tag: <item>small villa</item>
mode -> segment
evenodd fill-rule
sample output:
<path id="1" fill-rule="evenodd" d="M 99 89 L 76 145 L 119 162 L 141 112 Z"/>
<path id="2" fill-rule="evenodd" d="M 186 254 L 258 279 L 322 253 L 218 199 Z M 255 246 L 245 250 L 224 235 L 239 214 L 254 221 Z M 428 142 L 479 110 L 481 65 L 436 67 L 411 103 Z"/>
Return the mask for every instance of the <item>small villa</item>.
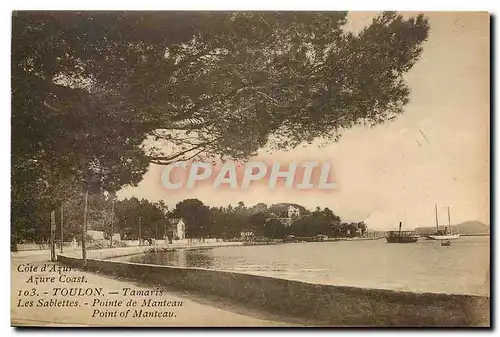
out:
<path id="1" fill-rule="evenodd" d="M 176 218 L 172 219 L 169 219 L 169 226 L 167 223 L 167 227 L 165 232 L 167 237 L 174 238 L 172 239 L 179 240 L 184 240 L 186 237 L 186 225 L 183 219 L 181 218 Z"/>

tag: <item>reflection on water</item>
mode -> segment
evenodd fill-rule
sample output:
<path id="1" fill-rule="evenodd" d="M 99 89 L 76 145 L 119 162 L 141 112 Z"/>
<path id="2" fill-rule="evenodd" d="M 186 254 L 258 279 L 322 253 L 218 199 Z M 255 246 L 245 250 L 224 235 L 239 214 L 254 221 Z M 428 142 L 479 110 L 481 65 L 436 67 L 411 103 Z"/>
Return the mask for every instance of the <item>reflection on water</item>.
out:
<path id="1" fill-rule="evenodd" d="M 413 244 L 387 244 L 385 240 L 303 243 L 262 246 L 226 247 L 198 250 L 188 250 L 180 249 L 176 251 L 139 255 L 127 259 L 134 262 L 182 267 L 193 267 L 228 271 L 275 277 L 321 284 L 343 285 L 412 291 L 474 294 L 489 295 L 489 237 L 462 237 L 449 247 L 442 247 L 439 242 L 423 240 Z"/>

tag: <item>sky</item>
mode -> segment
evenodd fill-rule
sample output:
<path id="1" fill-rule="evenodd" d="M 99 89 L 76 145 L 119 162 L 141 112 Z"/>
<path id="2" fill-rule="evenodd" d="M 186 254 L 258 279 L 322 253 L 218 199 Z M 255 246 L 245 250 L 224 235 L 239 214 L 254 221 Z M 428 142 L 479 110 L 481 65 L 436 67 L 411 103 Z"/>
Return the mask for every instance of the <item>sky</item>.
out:
<path id="1" fill-rule="evenodd" d="M 198 198 L 209 206 L 234 205 L 241 199 L 248 207 L 258 203 L 294 202 L 311 209 L 317 206 L 330 208 L 345 221 L 365 221 L 371 229 L 385 229 L 396 228 L 400 220 L 406 228 L 435 225 L 434 205 L 437 204 L 440 224 L 448 224 L 447 206 L 451 211 L 451 223 L 458 223 L 469 220 L 477 220 L 489 225 L 490 154 L 489 141 L 490 120 L 489 53 L 489 17 L 487 13 L 455 12 L 427 12 L 430 25 L 429 39 L 423 45 L 424 53 L 407 75 L 407 81 L 411 91 L 410 102 L 405 108 L 404 113 L 389 123 L 373 127 L 358 127 L 345 131 L 339 142 L 320 147 L 317 143 L 285 152 L 274 152 L 264 158 L 269 161 L 294 160 L 298 162 L 314 158 L 321 161 L 330 161 L 338 189 L 319 192 L 278 189 L 273 191 L 262 185 L 246 190 L 213 190 L 209 185 L 192 190 L 165 190 L 159 178 L 163 167 L 152 165 L 137 187 L 126 187 L 119 192 L 119 198 L 138 197 L 153 201 L 164 200 L 170 207 L 186 198 Z M 375 13 L 353 12 L 348 15 L 348 28 L 355 31 L 370 23 Z"/>

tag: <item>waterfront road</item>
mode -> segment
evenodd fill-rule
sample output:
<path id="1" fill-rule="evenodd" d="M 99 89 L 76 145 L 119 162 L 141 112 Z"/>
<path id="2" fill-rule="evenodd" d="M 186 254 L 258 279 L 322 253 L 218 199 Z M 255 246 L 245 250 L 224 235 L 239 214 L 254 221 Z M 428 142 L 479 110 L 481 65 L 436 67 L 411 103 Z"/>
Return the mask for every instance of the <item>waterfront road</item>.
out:
<path id="1" fill-rule="evenodd" d="M 169 326 L 207 327 L 212 326 L 234 327 L 239 326 L 305 326 L 303 322 L 299 323 L 267 314 L 256 309 L 249 309 L 219 298 L 200 298 L 186 292 L 182 293 L 161 289 L 161 293 L 151 295 L 123 296 L 124 288 L 132 289 L 137 294 L 152 289 L 140 284 L 78 270 L 65 271 L 57 270 L 61 265 L 48 262 L 48 251 L 39 251 L 38 254 L 21 254 L 11 253 L 11 325 L 16 326 L 144 326 L 154 327 Z M 78 294 L 74 295 L 62 294 L 63 290 L 72 288 L 91 289 L 104 289 L 102 294 L 96 292 L 88 295 Z M 165 313 L 166 317 L 131 317 L 138 310 L 144 310 L 140 315 L 153 315 L 154 312 Z M 145 299 L 151 299 L 160 306 L 152 306 L 140 307 Z M 128 300 L 137 301 L 136 307 L 126 307 Z M 125 311 L 129 311 L 127 317 L 120 317 Z M 121 307 L 116 306 L 118 301 L 122 301 Z M 45 265 L 46 271 L 40 270 Z M 58 293 L 54 295 L 55 287 Z"/>

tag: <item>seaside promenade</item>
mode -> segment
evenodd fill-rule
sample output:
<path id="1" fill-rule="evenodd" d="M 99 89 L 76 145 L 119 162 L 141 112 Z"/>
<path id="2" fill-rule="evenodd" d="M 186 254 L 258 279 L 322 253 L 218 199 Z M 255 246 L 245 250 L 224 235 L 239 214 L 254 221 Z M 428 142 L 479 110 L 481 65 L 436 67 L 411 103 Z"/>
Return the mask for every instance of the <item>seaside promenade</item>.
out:
<path id="1" fill-rule="evenodd" d="M 129 262 L 111 258 L 137 254 L 153 249 L 170 249 L 175 247 L 163 246 L 144 246 L 91 250 L 86 253 L 88 259 L 85 270 L 81 270 L 81 250 L 67 250 L 59 257 L 61 263 L 48 263 L 50 251 L 27 251 L 12 253 L 11 321 L 13 325 L 132 326 L 256 326 L 375 326 L 379 325 L 396 326 L 488 326 L 490 299 L 484 296 L 437 293 L 423 293 L 319 284 L 241 273 L 236 273 L 198 268 L 187 268 Z M 62 275 L 56 271 L 41 270 L 41 266 L 61 268 Z M 126 305 L 131 299 L 141 304 Z M 193 245 L 185 249 L 199 249 L 203 247 Z M 123 315 L 124 311 L 129 311 L 134 317 Z M 115 305 L 116 300 L 124 303 Z M 152 301 L 151 306 L 144 301 Z M 39 281 L 34 285 L 33 278 Z"/>
<path id="2" fill-rule="evenodd" d="M 20 265 L 38 266 L 39 270 L 44 264 L 51 267 L 54 263 L 49 262 L 50 252 L 44 250 L 11 253 L 11 323 L 14 326 L 32 325 L 41 326 L 148 326 L 152 327 L 171 326 L 226 326 L 230 327 L 245 326 L 263 327 L 268 326 L 288 326 L 293 325 L 278 322 L 265 313 L 261 313 L 215 298 L 198 298 L 186 293 L 163 291 L 162 295 L 151 295 L 146 298 L 160 302 L 166 300 L 178 303 L 182 302 L 182 306 L 171 309 L 175 317 L 161 318 L 149 318 L 92 317 L 96 308 L 103 312 L 110 309 L 99 307 L 93 307 L 93 298 L 77 298 L 80 304 L 76 307 L 37 307 L 38 300 L 44 303 L 52 299 L 66 301 L 69 296 L 53 295 L 54 287 L 67 287 L 103 288 L 107 292 L 111 290 L 119 292 L 126 288 L 141 292 L 152 289 L 139 283 L 122 280 L 108 276 L 102 276 L 95 273 L 78 270 L 72 272 L 75 276 L 84 278 L 84 283 L 77 284 L 49 283 L 42 283 L 35 285 L 26 283 L 30 276 L 35 275 L 41 277 L 52 275 L 48 272 L 27 273 L 18 271 Z M 87 257 L 92 258 L 98 258 L 102 255 L 106 256 L 132 254 L 152 247 L 132 247 L 128 248 L 118 248 L 89 251 Z M 32 297 L 34 306 L 30 308 L 27 303 L 30 298 L 19 296 L 19 291 L 30 291 L 36 288 L 36 296 Z M 103 295 L 103 299 L 116 299 L 118 295 Z M 77 251 L 68 251 L 68 255 L 79 255 Z"/>

